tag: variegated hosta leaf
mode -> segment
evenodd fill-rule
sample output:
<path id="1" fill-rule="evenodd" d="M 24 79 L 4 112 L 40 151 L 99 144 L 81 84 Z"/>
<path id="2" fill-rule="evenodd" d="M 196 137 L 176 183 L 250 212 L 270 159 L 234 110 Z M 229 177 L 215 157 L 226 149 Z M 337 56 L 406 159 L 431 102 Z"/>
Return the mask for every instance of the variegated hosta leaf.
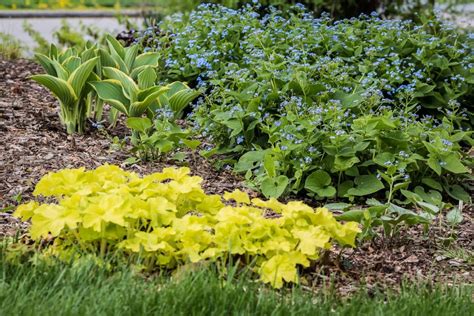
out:
<path id="1" fill-rule="evenodd" d="M 43 75 L 35 75 L 30 78 L 34 80 L 49 89 L 60 101 L 64 106 L 70 107 L 77 101 L 77 97 L 72 87 L 65 80 L 49 75 L 45 74 Z"/>
<path id="2" fill-rule="evenodd" d="M 175 113 L 175 117 L 178 118 L 182 115 L 183 110 L 196 98 L 200 95 L 200 93 L 192 89 L 189 88 L 178 91 L 169 98 L 169 103 L 170 107 L 173 111 Z"/>
<path id="3" fill-rule="evenodd" d="M 69 72 L 67 73 L 71 73 L 80 66 L 82 62 L 80 58 L 76 56 L 71 56 L 62 63 L 63 67 Z"/>
<path id="4" fill-rule="evenodd" d="M 49 75 L 56 76 L 57 76 L 56 70 L 52 62 L 52 59 L 42 54 L 38 53 L 36 54 L 35 55 L 36 59 Z"/>
<path id="5" fill-rule="evenodd" d="M 118 64 L 116 62 L 108 52 L 103 49 L 99 49 L 98 52 L 98 54 L 100 58 L 101 65 L 104 67 L 112 67 L 117 68 L 118 66 Z"/>
<path id="6" fill-rule="evenodd" d="M 125 57 L 124 61 L 125 65 L 127 68 L 127 73 L 129 73 L 132 71 L 133 65 L 138 53 L 139 47 L 138 45 L 134 45 L 125 49 Z"/>
<path id="7" fill-rule="evenodd" d="M 51 62 L 56 71 L 57 77 L 63 80 L 67 80 L 68 79 L 70 74 L 68 70 L 59 62 L 55 60 L 52 60 Z M 66 59 L 64 61 L 68 59 L 66 57 Z"/>
<path id="8" fill-rule="evenodd" d="M 147 96 L 146 93 L 142 94 L 143 98 L 144 97 L 143 101 L 137 101 L 133 103 L 132 104 L 130 110 L 130 116 L 139 116 L 143 114 L 152 103 L 156 101 L 158 97 L 167 91 L 167 87 L 154 87 L 159 89 L 154 89 L 152 88 L 148 89 L 149 92 Z"/>
<path id="9" fill-rule="evenodd" d="M 81 65 L 75 70 L 72 73 L 68 80 L 68 82 L 74 90 L 76 94 L 76 95 L 80 95 L 83 87 L 86 81 L 90 75 L 94 68 L 98 59 L 98 57 L 93 58 L 87 61 Z"/>
<path id="10" fill-rule="evenodd" d="M 169 107 L 174 111 L 175 118 L 179 118 L 181 116 L 182 112 L 189 104 L 191 102 L 200 95 L 200 93 L 190 88 L 185 84 L 181 82 L 174 82 L 169 85 L 168 84 L 169 90 L 165 95 L 160 96 L 158 103 L 163 107 Z"/>
<path id="11" fill-rule="evenodd" d="M 153 66 L 157 66 L 160 56 L 161 55 L 157 52 L 147 52 L 149 53 L 144 53 L 138 56 L 135 60 L 133 64 L 133 69 L 143 66 L 148 66 L 146 65 Z"/>
<path id="12" fill-rule="evenodd" d="M 156 72 L 151 66 L 146 66 L 144 70 L 138 75 L 138 84 L 140 89 L 146 89 L 154 86 L 156 82 L 157 77 Z"/>
<path id="13" fill-rule="evenodd" d="M 104 67 L 103 72 L 106 78 L 110 79 L 114 79 L 119 81 L 125 90 L 126 94 L 129 99 L 133 99 L 136 94 L 138 93 L 139 89 L 137 85 L 132 78 L 120 70 L 115 68 L 109 67 Z"/>
<path id="14" fill-rule="evenodd" d="M 124 95 L 122 86 L 120 81 L 114 80 L 106 80 L 95 82 L 90 82 L 100 99 L 109 104 L 118 110 L 126 115 L 129 115 L 129 110 L 130 100 Z"/>
<path id="15" fill-rule="evenodd" d="M 125 57 L 125 50 L 124 48 L 113 36 L 107 35 L 106 40 L 108 45 L 109 51 L 112 53 L 116 53 L 123 61 Z"/>

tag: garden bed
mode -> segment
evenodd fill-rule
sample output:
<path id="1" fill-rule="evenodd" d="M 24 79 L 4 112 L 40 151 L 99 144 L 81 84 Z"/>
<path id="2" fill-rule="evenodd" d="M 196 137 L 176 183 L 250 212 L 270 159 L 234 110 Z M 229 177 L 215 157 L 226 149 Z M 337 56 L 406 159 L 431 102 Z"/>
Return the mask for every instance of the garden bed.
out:
<path id="1" fill-rule="evenodd" d="M 125 169 L 144 174 L 159 171 L 164 167 L 177 164 L 165 160 L 157 162 L 123 165 L 123 163 L 130 155 L 127 151 L 127 147 L 115 148 L 111 139 L 115 136 L 124 137 L 127 132 L 119 123 L 117 128 L 105 132 L 90 128 L 85 135 L 72 137 L 67 135 L 58 119 L 55 100 L 47 90 L 27 78 L 31 75 L 42 72 L 39 66 L 28 60 L 0 61 L 0 76 L 5 79 L 0 82 L 0 150 L 2 154 L 0 158 L 0 207 L 5 208 L 0 215 L 0 238 L 14 235 L 18 230 L 23 231 L 28 226 L 12 217 L 8 207 L 16 204 L 18 199 L 28 200 L 37 181 L 48 172 L 77 167 L 95 168 L 105 163 L 121 165 Z M 474 228 L 472 221 L 474 214 L 473 208 L 465 206 L 463 210 L 464 221 L 453 231 L 435 223 L 431 225 L 428 233 L 424 234 L 421 227 L 403 228 L 397 237 L 390 239 L 377 238 L 370 242 L 364 243 L 354 250 L 345 250 L 339 259 L 332 255 L 324 266 L 309 268 L 300 282 L 305 286 L 312 288 L 328 282 L 335 277 L 338 291 L 343 293 L 352 292 L 364 283 L 369 289 L 381 285 L 398 288 L 404 279 L 429 281 L 436 280 L 446 283 L 472 283 L 474 279 L 472 275 Z M 203 187 L 208 193 L 222 193 L 236 188 L 245 189 L 241 179 L 226 171 L 216 171 L 211 163 L 195 153 L 184 162 L 191 168 L 193 174 L 201 176 L 204 180 Z M 448 238 L 452 235 L 456 235 L 455 241 Z"/>

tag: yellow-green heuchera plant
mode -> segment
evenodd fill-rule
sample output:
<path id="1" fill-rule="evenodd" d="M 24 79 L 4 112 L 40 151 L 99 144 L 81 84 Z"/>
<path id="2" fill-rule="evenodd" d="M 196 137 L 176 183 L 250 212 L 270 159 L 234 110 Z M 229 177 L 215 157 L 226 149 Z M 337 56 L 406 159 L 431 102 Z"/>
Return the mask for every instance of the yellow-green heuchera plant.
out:
<path id="1" fill-rule="evenodd" d="M 225 263 L 231 257 L 243 258 L 243 262 L 254 262 L 255 272 L 259 274 L 262 281 L 279 289 L 285 282 L 298 282 L 297 267 L 307 267 L 319 257 L 322 250 L 329 249 L 334 241 L 342 245 L 354 246 L 356 234 L 360 231 L 355 222 L 339 223 L 328 210 L 323 208 L 314 209 L 301 202 L 280 203 L 276 200 L 250 199 L 246 193 L 239 190 L 228 192 L 223 196 L 206 194 L 201 187 L 202 178 L 189 175 L 189 168 L 165 168 L 162 172 L 143 176 L 123 170 L 114 165 L 104 165 L 94 170 L 76 169 L 67 169 L 44 176 L 37 185 L 34 192 L 35 196 L 41 195 L 54 203 L 41 203 L 34 201 L 19 206 L 14 215 L 24 220 L 31 220 L 30 235 L 35 241 L 54 236 L 54 242 L 48 247 L 47 252 L 60 258 L 73 258 L 82 254 L 106 255 L 113 252 L 139 258 L 151 268 L 155 267 L 173 269 L 183 264 L 204 261 Z"/>

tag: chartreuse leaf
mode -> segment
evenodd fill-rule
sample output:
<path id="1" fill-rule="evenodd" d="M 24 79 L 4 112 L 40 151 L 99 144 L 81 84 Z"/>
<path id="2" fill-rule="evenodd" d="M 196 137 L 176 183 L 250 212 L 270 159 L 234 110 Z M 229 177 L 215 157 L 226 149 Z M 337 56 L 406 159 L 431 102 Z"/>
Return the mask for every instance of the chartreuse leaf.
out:
<path id="1" fill-rule="evenodd" d="M 250 204 L 250 199 L 247 193 L 240 191 L 242 190 L 237 189 L 232 192 L 225 192 L 224 197 L 225 200 L 233 200 L 237 202 L 238 203 Z"/>
<path id="2" fill-rule="evenodd" d="M 305 257 L 295 251 L 294 253 L 281 255 L 276 255 L 272 257 L 267 261 L 263 263 L 261 267 L 259 272 L 261 276 L 261 280 L 266 283 L 270 283 L 274 288 L 281 288 L 283 285 L 283 281 L 290 282 L 297 282 L 298 278 L 297 270 L 296 268 L 297 264 L 301 264 L 307 266 L 309 262 Z"/>
<path id="3" fill-rule="evenodd" d="M 58 237 L 54 243 L 45 245 L 49 254 L 57 255 L 62 260 L 69 260 L 74 256 L 99 254 L 103 256 L 109 254 L 122 255 L 130 261 L 150 262 L 149 269 L 172 269 L 180 265 L 205 260 L 220 261 L 235 255 L 243 255 L 255 264 L 261 280 L 278 288 L 283 286 L 285 282 L 298 282 L 297 268 L 307 267 L 319 257 L 321 251 L 331 247 L 331 240 L 335 240 L 342 245 L 353 245 L 359 229 L 355 222 L 340 224 L 328 210 L 321 208 L 316 210 L 301 202 L 295 201 L 285 204 L 273 199 L 266 201 L 258 199 L 250 200 L 248 194 L 239 190 L 225 193 L 223 197 L 216 195 L 207 195 L 200 185 L 202 178 L 191 176 L 188 168 L 166 168 L 159 172 L 142 177 L 132 172 L 125 171 L 116 166 L 104 165 L 94 170 L 68 169 L 49 174 L 42 178 L 35 189 L 35 194 L 56 197 L 56 203 L 44 204 L 33 202 L 18 207 L 14 214 L 25 220 L 31 218 L 30 235 L 36 242 L 47 236 Z M 145 127 L 133 126 L 138 129 L 145 129 L 150 123 L 147 119 L 131 118 L 128 125 L 145 123 Z M 266 216 L 270 210 L 280 215 L 275 217 Z M 224 204 L 221 198 L 238 202 Z"/>

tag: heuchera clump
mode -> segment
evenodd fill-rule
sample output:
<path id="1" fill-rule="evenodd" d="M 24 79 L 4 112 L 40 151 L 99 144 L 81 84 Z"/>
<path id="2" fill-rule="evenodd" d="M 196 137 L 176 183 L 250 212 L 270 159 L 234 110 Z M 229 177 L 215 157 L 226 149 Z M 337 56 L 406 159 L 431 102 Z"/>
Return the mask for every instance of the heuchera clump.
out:
<path id="1" fill-rule="evenodd" d="M 255 269 L 262 281 L 279 289 L 286 282 L 298 282 L 297 266 L 307 267 L 318 258 L 322 250 L 329 249 L 334 241 L 342 245 L 354 246 L 356 236 L 360 230 L 356 222 L 339 223 L 327 209 L 319 208 L 315 210 L 301 202 L 280 203 L 276 200 L 250 199 L 246 193 L 239 190 L 228 192 L 223 196 L 206 194 L 200 185 L 202 178 L 189 175 L 189 168 L 166 168 L 161 172 L 141 177 L 135 173 L 125 171 L 114 165 L 104 165 L 94 170 L 76 169 L 67 169 L 44 176 L 35 187 L 34 195 L 53 198 L 54 203 L 41 203 L 34 201 L 19 206 L 14 215 L 24 220 L 31 220 L 30 235 L 33 240 L 38 241 L 46 237 L 56 237 L 47 251 L 64 259 L 83 254 L 105 254 L 116 252 L 141 258 L 152 267 L 172 269 L 182 264 L 206 260 L 224 262 L 231 257 L 247 258 L 244 262 L 256 262 Z M 273 216 L 265 216 L 270 212 Z"/>

